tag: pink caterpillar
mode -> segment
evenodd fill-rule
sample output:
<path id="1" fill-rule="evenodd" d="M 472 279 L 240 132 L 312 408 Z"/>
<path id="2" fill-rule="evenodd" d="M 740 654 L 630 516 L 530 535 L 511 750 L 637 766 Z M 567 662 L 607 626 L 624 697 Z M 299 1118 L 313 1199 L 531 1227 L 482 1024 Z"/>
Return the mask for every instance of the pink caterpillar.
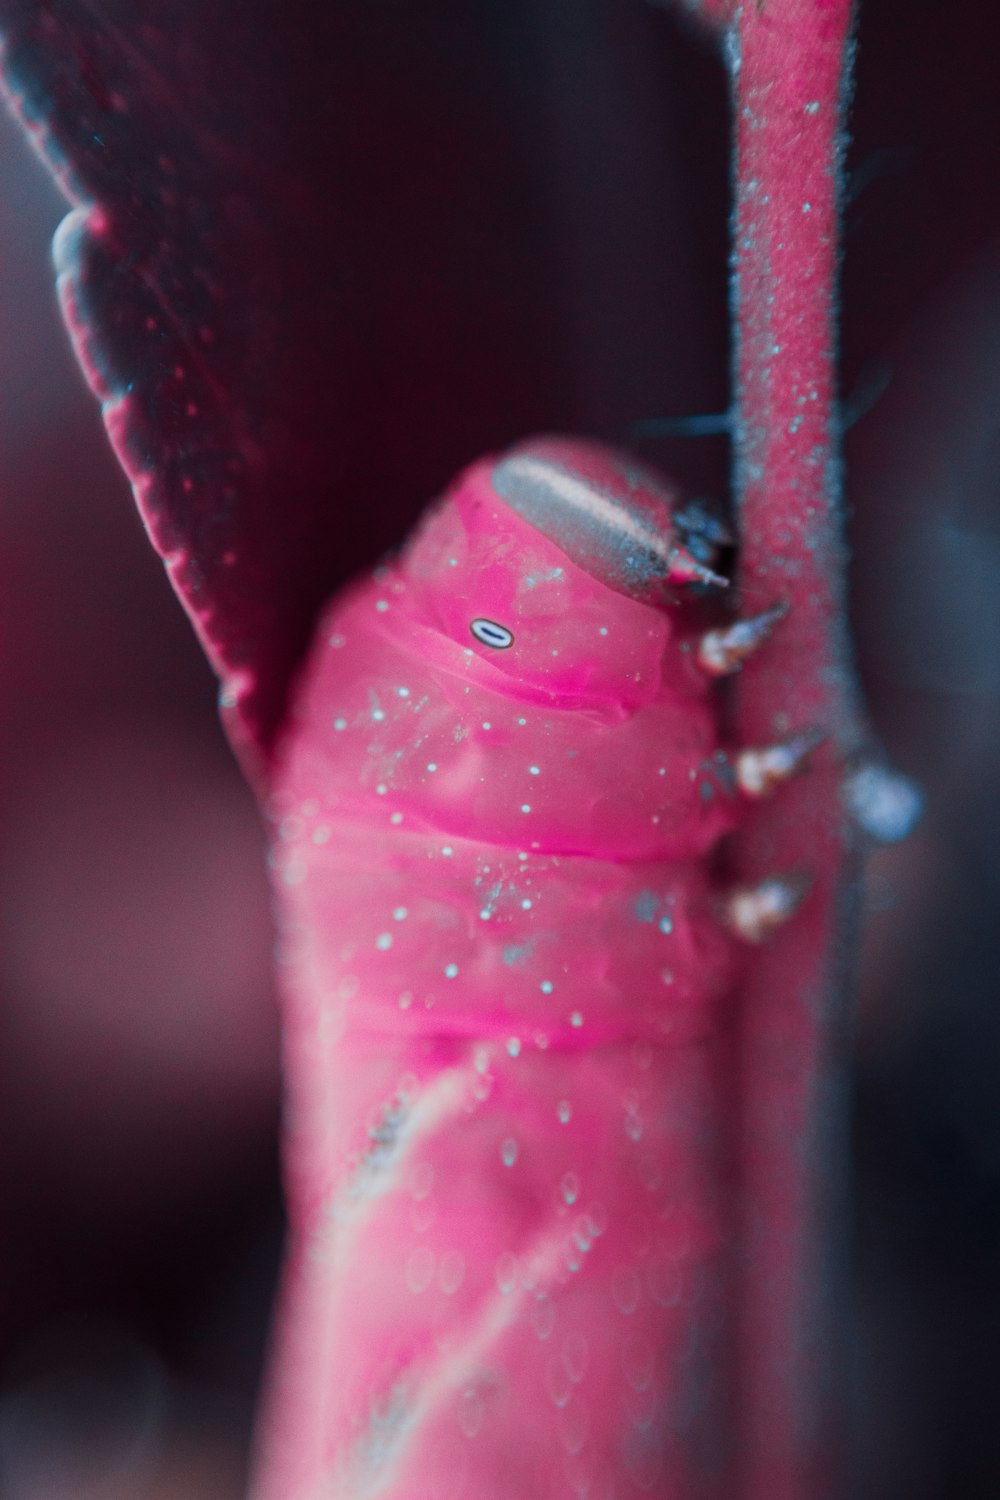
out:
<path id="1" fill-rule="evenodd" d="M 754 940 L 790 915 L 802 891 L 789 879 L 725 896 L 712 880 L 712 852 L 741 816 L 741 794 L 760 795 L 798 769 L 814 743 L 809 735 L 730 758 L 721 751 L 712 682 L 765 641 L 783 609 L 705 632 L 689 584 L 714 582 L 704 535 L 679 533 L 671 489 L 620 455 L 591 444 L 546 438 L 468 468 L 396 560 L 333 601 L 296 689 L 271 788 L 289 1081 L 285 1144 L 292 1241 L 254 1495 L 257 1500 L 553 1500 L 686 1499 L 709 1492 L 723 1467 L 712 1382 L 724 1171 L 726 999 L 740 955 L 731 928 Z"/>

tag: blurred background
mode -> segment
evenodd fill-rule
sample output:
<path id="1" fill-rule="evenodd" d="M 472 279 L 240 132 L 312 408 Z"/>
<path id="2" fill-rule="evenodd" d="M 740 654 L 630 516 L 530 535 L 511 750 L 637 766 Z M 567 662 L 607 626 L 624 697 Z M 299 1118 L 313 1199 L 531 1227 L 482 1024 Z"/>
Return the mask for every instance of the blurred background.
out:
<path id="1" fill-rule="evenodd" d="M 0 1495 L 5 1500 L 237 1500 L 283 1232 L 277 1171 L 278 1041 L 261 828 L 216 722 L 214 683 L 144 534 L 57 315 L 48 245 L 66 205 L 15 124 L 0 117 Z M 859 1500 L 975 1500 L 1000 1494 L 1000 798 L 1000 503 L 1000 88 L 1000 14 L 979 0 L 944 8 L 865 0 L 861 18 L 844 237 L 843 357 L 853 620 L 858 660 L 872 716 L 895 764 L 924 783 L 929 810 L 917 836 L 871 860 L 857 1025 L 851 1495 Z M 342 571 L 377 556 L 456 468 L 490 446 L 545 427 L 625 439 L 641 418 L 720 412 L 727 402 L 727 98 L 720 62 L 685 18 L 629 0 L 527 0 L 382 6 L 342 37 L 336 72 L 356 119 L 351 172 L 335 172 L 329 190 L 373 267 L 361 289 L 351 424 L 375 443 L 383 401 L 409 412 L 384 470 L 402 497 L 351 526 Z M 724 438 L 646 438 L 640 449 L 696 491 L 725 494 L 728 460 Z M 398 334 L 413 257 L 442 317 Z M 433 390 L 413 393 L 414 372 L 430 370 Z M 315 253 L 289 275 L 317 275 Z"/>

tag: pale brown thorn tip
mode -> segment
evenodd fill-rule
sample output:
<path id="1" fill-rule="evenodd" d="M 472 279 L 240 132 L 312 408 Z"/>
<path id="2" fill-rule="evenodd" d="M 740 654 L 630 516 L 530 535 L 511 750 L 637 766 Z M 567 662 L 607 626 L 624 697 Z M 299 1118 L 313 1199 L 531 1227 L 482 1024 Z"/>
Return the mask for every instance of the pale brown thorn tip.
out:
<path id="1" fill-rule="evenodd" d="M 733 889 L 724 900 L 722 916 L 725 924 L 743 941 L 756 945 L 764 943 L 794 916 L 805 898 L 812 884 L 812 879 L 808 874 L 798 872 L 767 878 L 755 885 Z"/>
<path id="2" fill-rule="evenodd" d="M 789 613 L 789 605 L 783 600 L 768 609 L 754 616 L 739 619 L 727 626 L 710 630 L 701 637 L 696 657 L 699 666 L 710 676 L 722 676 L 732 674 L 769 639 L 775 627 Z"/>
<path id="3" fill-rule="evenodd" d="M 813 726 L 770 746 L 744 749 L 734 757 L 734 771 L 736 782 L 743 794 L 753 799 L 765 798 L 804 768 L 810 755 L 826 737 L 825 731 Z"/>

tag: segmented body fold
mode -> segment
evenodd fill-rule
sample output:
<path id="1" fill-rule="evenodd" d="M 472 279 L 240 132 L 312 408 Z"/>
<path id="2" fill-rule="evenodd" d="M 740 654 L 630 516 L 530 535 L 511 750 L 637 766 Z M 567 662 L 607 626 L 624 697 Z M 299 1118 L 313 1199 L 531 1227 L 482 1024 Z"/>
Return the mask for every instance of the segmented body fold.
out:
<path id="1" fill-rule="evenodd" d="M 620 1500 L 648 1494 L 687 1499 L 707 1491 L 722 1459 L 709 1365 L 716 1335 L 726 998 L 736 958 L 718 918 L 711 855 L 739 814 L 707 678 L 695 665 L 683 580 L 708 572 L 674 537 L 671 493 L 654 478 L 597 446 L 544 440 L 466 470 L 399 557 L 331 604 L 298 687 L 271 797 L 290 1093 L 285 1124 L 292 1243 L 278 1333 L 284 1386 L 271 1389 L 255 1495 L 261 1500 L 378 1496 L 393 1500 Z"/>

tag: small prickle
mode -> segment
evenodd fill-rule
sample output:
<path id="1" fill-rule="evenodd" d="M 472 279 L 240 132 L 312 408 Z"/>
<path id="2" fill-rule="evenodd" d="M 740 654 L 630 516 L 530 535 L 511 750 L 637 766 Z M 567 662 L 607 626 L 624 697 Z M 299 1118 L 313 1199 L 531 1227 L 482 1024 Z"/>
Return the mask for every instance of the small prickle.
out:
<path id="1" fill-rule="evenodd" d="M 736 888 L 726 897 L 723 907 L 723 922 L 746 942 L 756 945 L 766 942 L 771 935 L 791 919 L 802 903 L 812 884 L 811 877 L 802 872 L 770 877 L 753 886 Z"/>
<path id="2" fill-rule="evenodd" d="M 731 625 L 710 630 L 700 638 L 696 659 L 700 667 L 710 676 L 725 676 L 733 673 L 769 639 L 776 626 L 788 614 L 789 608 L 787 602 L 781 601 L 760 614 L 735 621 Z"/>
<path id="3" fill-rule="evenodd" d="M 735 780 L 745 795 L 754 799 L 764 798 L 803 769 L 810 755 L 826 737 L 824 731 L 814 727 L 800 732 L 770 746 L 746 749 L 738 753 L 734 760 Z"/>

